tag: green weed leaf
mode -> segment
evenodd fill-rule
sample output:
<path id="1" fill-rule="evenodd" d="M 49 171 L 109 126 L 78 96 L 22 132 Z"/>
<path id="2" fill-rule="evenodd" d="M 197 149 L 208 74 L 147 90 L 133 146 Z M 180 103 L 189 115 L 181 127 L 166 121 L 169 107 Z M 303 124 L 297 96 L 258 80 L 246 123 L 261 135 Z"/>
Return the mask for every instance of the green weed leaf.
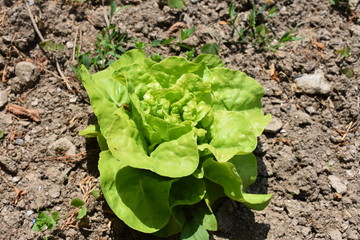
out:
<path id="1" fill-rule="evenodd" d="M 181 9 L 185 6 L 186 6 L 186 4 L 184 0 L 168 0 L 168 6 L 172 8 L 176 8 Z"/>
<path id="2" fill-rule="evenodd" d="M 59 212 L 57 211 L 52 212 L 48 211 L 50 214 L 45 213 L 47 212 L 39 212 L 38 216 L 36 219 L 34 224 L 32 228 L 33 231 L 37 231 L 40 232 L 44 230 L 50 230 L 54 227 L 55 227 L 58 222 L 59 218 Z"/>
<path id="3" fill-rule="evenodd" d="M 219 54 L 220 46 L 218 44 L 214 43 L 210 43 L 208 44 L 204 44 L 206 45 L 202 46 L 201 51 L 202 53 L 209 54 L 217 55 Z"/>
<path id="4" fill-rule="evenodd" d="M 56 43 L 52 40 L 48 40 L 46 41 L 41 42 L 40 41 L 39 46 L 42 48 L 47 51 L 52 51 L 50 52 L 57 51 L 62 51 L 64 49 L 64 45 L 62 44 L 58 44 Z"/>
<path id="5" fill-rule="evenodd" d="M 181 42 L 188 38 L 192 35 L 195 30 L 195 26 L 192 27 L 188 29 L 182 30 L 184 29 L 180 29 L 180 42 Z"/>
<path id="6" fill-rule="evenodd" d="M 75 198 L 71 200 L 70 204 L 75 207 L 79 208 L 85 205 L 84 201 L 78 198 Z"/>
<path id="7" fill-rule="evenodd" d="M 342 70 L 341 68 L 341 73 L 343 74 L 348 78 L 352 78 L 354 75 L 354 69 L 352 68 L 343 68 Z"/>
<path id="8" fill-rule="evenodd" d="M 344 57 L 349 57 L 350 55 L 350 50 L 352 50 L 348 47 L 345 47 L 345 48 L 338 50 L 335 52 L 339 54 L 341 59 L 346 58 Z"/>
<path id="9" fill-rule="evenodd" d="M 91 194 L 95 199 L 99 199 L 101 196 L 101 191 L 98 189 L 96 189 L 92 191 Z"/>
<path id="10" fill-rule="evenodd" d="M 78 214 L 76 218 L 78 219 L 82 219 L 85 215 L 86 217 L 87 211 L 87 207 L 84 205 L 79 209 Z"/>

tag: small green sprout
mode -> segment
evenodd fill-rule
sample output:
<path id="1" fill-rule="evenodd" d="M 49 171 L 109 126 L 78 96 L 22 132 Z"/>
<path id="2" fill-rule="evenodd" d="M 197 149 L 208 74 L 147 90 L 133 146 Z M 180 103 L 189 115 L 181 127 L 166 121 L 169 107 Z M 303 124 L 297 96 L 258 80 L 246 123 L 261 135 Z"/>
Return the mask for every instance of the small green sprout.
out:
<path id="1" fill-rule="evenodd" d="M 97 70 L 104 69 L 121 56 L 126 51 L 123 46 L 127 40 L 127 35 L 116 30 L 116 26 L 112 23 L 114 15 L 118 12 L 130 6 L 128 5 L 123 6 L 119 8 L 117 8 L 116 2 L 112 1 L 110 3 L 110 8 L 108 17 L 109 19 L 109 26 L 101 30 L 100 34 L 97 37 L 97 41 L 95 44 L 95 55 L 89 52 L 81 54 L 81 50 L 80 45 L 76 46 L 76 54 L 78 61 L 79 65 L 83 64 L 88 68 L 93 67 Z"/>
<path id="2" fill-rule="evenodd" d="M 207 54 L 218 55 L 220 50 L 220 46 L 218 44 L 214 43 L 210 43 L 203 45 L 201 48 L 201 52 Z"/>
<path id="3" fill-rule="evenodd" d="M 335 52 L 339 54 L 341 59 L 345 58 L 350 56 L 350 51 L 352 50 L 348 47 L 345 47 L 345 48 L 337 50 L 337 51 Z"/>
<path id="4" fill-rule="evenodd" d="M 251 0 L 252 9 L 250 11 L 248 20 L 246 22 L 244 27 L 239 26 L 238 18 L 239 14 L 236 10 L 236 7 L 234 3 L 230 3 L 228 12 L 230 20 L 229 19 L 229 24 L 232 29 L 232 35 L 237 35 L 235 42 L 236 41 L 243 44 L 252 44 L 256 49 L 261 50 L 268 50 L 275 51 L 279 48 L 285 45 L 286 42 L 294 41 L 304 39 L 296 36 L 298 35 L 293 33 L 297 30 L 297 26 L 293 28 L 281 36 L 277 44 L 272 44 L 275 40 L 275 33 L 269 30 L 267 26 L 267 20 L 271 19 L 279 14 L 279 9 L 277 5 L 275 5 L 269 9 L 266 4 L 259 8 L 257 8 L 254 0 Z"/>
<path id="5" fill-rule="evenodd" d="M 75 198 L 71 200 L 70 204 L 75 207 L 78 208 L 78 214 L 76 218 L 78 219 L 82 219 L 85 215 L 86 217 L 87 211 L 87 207 L 85 206 L 85 202 L 82 200 L 78 198 Z"/>
<path id="6" fill-rule="evenodd" d="M 354 75 L 354 69 L 352 68 L 343 68 L 339 71 L 346 76 L 348 78 L 352 78 Z"/>
<path id="7" fill-rule="evenodd" d="M 182 9 L 185 5 L 186 7 L 186 4 L 184 0 L 168 0 L 168 6 L 172 8 Z"/>
<path id="8" fill-rule="evenodd" d="M 38 217 L 35 219 L 33 219 L 33 223 L 32 230 L 34 231 L 41 232 L 45 230 L 50 230 L 54 227 L 55 227 L 58 222 L 59 218 L 59 213 L 58 211 L 50 212 L 48 209 L 49 214 L 43 211 L 39 212 Z"/>
<path id="9" fill-rule="evenodd" d="M 50 52 L 57 51 L 62 51 L 64 48 L 64 46 L 65 45 L 56 43 L 52 40 L 48 40 L 46 41 L 41 42 L 40 41 L 39 46 L 42 48 L 47 51 L 52 51 Z"/>

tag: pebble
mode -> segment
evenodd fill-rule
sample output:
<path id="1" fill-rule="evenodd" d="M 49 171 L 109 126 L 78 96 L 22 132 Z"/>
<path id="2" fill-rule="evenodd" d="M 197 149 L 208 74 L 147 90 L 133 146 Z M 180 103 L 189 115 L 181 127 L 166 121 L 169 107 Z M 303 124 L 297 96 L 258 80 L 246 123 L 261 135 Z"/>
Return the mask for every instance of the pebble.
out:
<path id="1" fill-rule="evenodd" d="M 53 186 L 48 192 L 49 196 L 53 198 L 57 198 L 60 197 L 60 192 L 61 192 L 59 187 L 57 186 Z"/>
<path id="2" fill-rule="evenodd" d="M 34 74 L 36 74 L 36 66 L 29 62 L 23 61 L 16 64 L 15 69 L 15 73 L 17 77 L 21 80 L 26 82 L 30 81 Z"/>
<path id="3" fill-rule="evenodd" d="M 51 154 L 56 155 L 62 154 L 69 155 L 75 155 L 76 151 L 75 145 L 69 140 L 66 138 L 60 138 L 54 142 L 49 146 L 49 150 Z"/>
<path id="4" fill-rule="evenodd" d="M 328 176 L 328 178 L 330 182 L 331 187 L 335 189 L 337 193 L 343 194 L 343 193 L 347 192 L 347 187 L 344 183 L 343 184 L 339 178 L 333 175 L 329 175 L 331 176 Z"/>
<path id="5" fill-rule="evenodd" d="M 20 79 L 21 83 L 22 86 L 23 84 L 25 88 L 29 88 L 33 86 L 37 80 L 38 75 L 36 66 L 33 63 L 23 61 L 16 64 L 15 69 L 15 73 L 17 78 Z"/>
<path id="6" fill-rule="evenodd" d="M 32 210 L 28 210 L 27 212 L 26 210 L 26 215 L 29 216 L 33 214 L 35 212 Z"/>
<path id="7" fill-rule="evenodd" d="M 269 123 L 265 128 L 264 131 L 268 133 L 272 133 L 274 134 L 278 132 L 282 129 L 283 124 L 281 120 L 280 119 L 276 117 L 272 117 L 271 121 Z"/>
<path id="8" fill-rule="evenodd" d="M 316 70 L 314 74 L 306 75 L 304 75 L 295 79 L 295 81 L 298 87 L 306 93 L 311 94 L 322 94 L 326 95 L 326 94 L 330 93 L 332 88 L 331 85 L 325 78 L 324 72 L 321 70 Z"/>
<path id="9" fill-rule="evenodd" d="M 18 170 L 17 166 L 19 165 L 11 158 L 4 156 L 0 156 L 0 161 L 3 166 L 2 165 L 2 169 L 4 167 L 6 171 L 7 171 L 13 174 L 16 174 Z"/>
<path id="10" fill-rule="evenodd" d="M 39 102 L 40 101 L 36 98 L 35 100 L 31 102 L 32 107 L 33 106 L 37 106 Z"/>
<path id="11" fill-rule="evenodd" d="M 328 232 L 329 236 L 330 236 L 331 240 L 342 240 L 342 236 L 340 231 L 337 229 L 333 230 L 332 230 Z"/>
<path id="12" fill-rule="evenodd" d="M 100 7 L 95 10 L 95 11 L 90 14 L 91 19 L 95 28 L 101 29 L 106 27 L 106 23 L 104 19 L 104 8 Z"/>
<path id="13" fill-rule="evenodd" d="M 24 140 L 19 138 L 15 140 L 15 144 L 18 145 L 23 145 L 24 144 Z"/>
<path id="14" fill-rule="evenodd" d="M 28 142 L 30 141 L 31 137 L 28 135 L 27 134 L 24 138 L 25 141 Z"/>
<path id="15" fill-rule="evenodd" d="M 316 109 L 314 107 L 310 106 L 311 107 L 306 107 L 305 111 L 306 110 L 310 115 L 312 115 L 316 113 Z"/>
<path id="16" fill-rule="evenodd" d="M 22 178 L 20 176 L 16 176 L 14 177 L 10 180 L 14 183 L 15 183 L 19 182 Z"/>
<path id="17" fill-rule="evenodd" d="M 299 110 L 296 111 L 292 113 L 295 118 L 296 119 L 297 119 L 298 124 L 301 125 L 311 124 L 312 121 L 310 116 L 306 113 Z"/>
<path id="18" fill-rule="evenodd" d="M 72 41 L 68 41 L 67 43 L 66 41 L 66 46 L 68 49 L 72 49 L 74 47 L 74 43 Z"/>
<path id="19" fill-rule="evenodd" d="M 7 104 L 8 100 L 8 92 L 3 90 L 4 91 L 0 91 L 0 108 L 1 108 Z"/>
<path id="20" fill-rule="evenodd" d="M 31 124 L 30 123 L 29 121 L 19 120 L 21 121 L 18 121 L 19 124 L 25 127 Z"/>

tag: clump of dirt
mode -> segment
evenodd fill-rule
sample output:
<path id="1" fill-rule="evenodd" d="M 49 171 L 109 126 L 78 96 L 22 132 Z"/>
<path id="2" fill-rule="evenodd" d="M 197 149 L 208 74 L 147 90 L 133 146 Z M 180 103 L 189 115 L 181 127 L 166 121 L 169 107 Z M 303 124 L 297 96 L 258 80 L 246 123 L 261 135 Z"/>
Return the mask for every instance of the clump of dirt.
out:
<path id="1" fill-rule="evenodd" d="M 154 40 L 166 38 L 167 31 L 177 22 L 184 22 L 188 27 L 196 26 L 195 33 L 185 42 L 198 50 L 206 43 L 219 43 L 221 57 L 228 67 L 246 72 L 264 86 L 265 92 L 263 103 L 265 112 L 272 114 L 274 119 L 259 139 L 259 145 L 255 152 L 258 157 L 259 178 L 250 191 L 256 193 L 272 193 L 274 197 L 269 206 L 262 212 L 251 211 L 240 205 L 235 206 L 229 201 L 219 202 L 216 211 L 219 223 L 219 231 L 212 233 L 212 239 L 343 239 L 358 240 L 360 235 L 360 168 L 359 164 L 360 134 L 359 58 L 360 54 L 360 23 L 357 15 L 358 5 L 355 0 L 351 2 L 352 13 L 331 7 L 329 1 L 276 1 L 280 14 L 271 20 L 271 26 L 278 37 L 298 25 L 297 33 L 305 39 L 288 43 L 277 51 L 258 51 L 250 45 L 241 45 L 232 39 L 228 13 L 229 1 L 187 1 L 187 7 L 181 10 L 170 8 L 161 1 L 153 0 L 143 1 L 138 0 L 125 2 L 131 6 L 115 14 L 114 23 L 119 31 L 126 33 L 129 39 L 135 38 L 148 43 Z M 113 215 L 103 199 L 87 198 L 88 214 L 81 223 L 72 216 L 73 208 L 69 203 L 71 199 L 87 197 L 90 191 L 98 187 L 98 173 L 96 169 L 97 149 L 95 144 L 87 141 L 77 133 L 94 120 L 86 94 L 70 68 L 70 64 L 76 65 L 76 46 L 80 45 L 83 52 L 94 51 L 97 33 L 107 25 L 104 16 L 109 9 L 109 5 L 102 5 L 100 0 L 89 3 L 77 3 L 73 1 L 28 1 L 35 22 L 43 36 L 65 46 L 64 50 L 54 52 L 50 54 L 39 47 L 40 38 L 35 31 L 24 2 L 2 0 L 0 8 L 0 128 L 6 134 L 0 141 L 0 169 L 1 182 L 0 219 L 2 223 L 0 233 L 3 239 L 40 239 L 47 235 L 54 239 L 149 239 L 149 236 L 130 230 Z M 32 221 L 37 215 L 37 210 L 60 211 L 60 220 L 55 230 L 42 233 L 31 231 Z M 159 53 L 165 57 L 184 53 L 177 47 L 149 47 L 144 50 L 149 54 Z M 26 109 L 36 110 L 39 114 L 39 120 L 10 111 L 11 103 Z M 244 22 L 250 9 L 245 3 L 239 10 Z M 342 59 L 337 51 L 350 47 L 350 55 Z M 343 74 L 343 69 L 351 69 L 354 74 L 349 78 Z M 20 73 L 16 71 L 22 64 L 29 67 Z M 313 78 L 310 85 L 302 82 Z M 66 78 L 60 77 L 59 68 Z M 132 42 L 124 47 L 133 47 Z"/>

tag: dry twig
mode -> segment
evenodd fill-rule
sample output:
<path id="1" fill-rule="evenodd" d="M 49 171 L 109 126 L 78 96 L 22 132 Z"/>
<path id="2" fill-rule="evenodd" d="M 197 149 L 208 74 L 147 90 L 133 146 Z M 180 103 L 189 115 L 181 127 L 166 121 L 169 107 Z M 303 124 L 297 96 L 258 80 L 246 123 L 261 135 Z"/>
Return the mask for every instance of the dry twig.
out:
<path id="1" fill-rule="evenodd" d="M 180 29 L 185 29 L 189 28 L 188 25 L 187 25 L 183 22 L 177 22 L 171 26 L 167 31 L 166 34 L 167 38 L 170 38 L 172 33 L 176 32 Z"/>
<path id="2" fill-rule="evenodd" d="M 28 192 L 19 189 L 15 187 L 14 188 L 14 189 L 16 193 L 15 200 L 14 199 L 14 204 L 17 204 L 20 200 L 21 197 L 27 193 Z"/>
<path id="3" fill-rule="evenodd" d="M 23 0 L 24 4 L 25 4 L 30 18 L 34 28 L 42 42 L 46 40 L 45 39 L 42 35 L 35 22 L 34 17 L 32 13 L 29 5 L 27 1 L 25 0 Z"/>
<path id="4" fill-rule="evenodd" d="M 46 41 L 45 40 L 45 39 L 39 30 L 35 22 L 34 17 L 29 6 L 29 5 L 26 0 L 23 0 L 23 1 L 25 4 L 30 18 L 32 23 L 35 30 L 42 42 Z M 56 67 L 61 77 L 64 81 L 66 86 L 69 91 L 72 91 L 72 89 L 63 73 L 60 67 L 57 59 L 55 58 L 56 63 Z"/>
<path id="5" fill-rule="evenodd" d="M 7 110 L 16 115 L 25 116 L 35 121 L 36 122 L 41 122 L 41 120 L 39 112 L 37 109 L 28 109 L 21 106 L 15 104 L 9 103 L 6 107 Z"/>

